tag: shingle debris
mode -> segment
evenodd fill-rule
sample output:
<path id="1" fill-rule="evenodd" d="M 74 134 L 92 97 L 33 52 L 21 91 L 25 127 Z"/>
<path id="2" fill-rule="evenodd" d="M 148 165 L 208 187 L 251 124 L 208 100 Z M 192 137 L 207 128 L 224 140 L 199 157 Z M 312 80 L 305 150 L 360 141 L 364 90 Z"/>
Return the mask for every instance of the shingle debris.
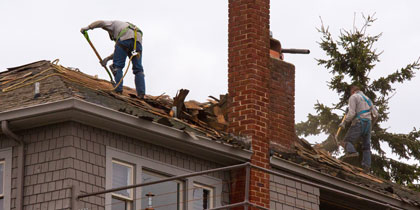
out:
<path id="1" fill-rule="evenodd" d="M 188 136 L 196 140 L 201 136 L 239 149 L 250 149 L 251 139 L 245 136 L 235 136 L 227 132 L 227 95 L 221 95 L 217 98 L 210 96 L 207 102 L 201 103 L 193 100 L 185 101 L 189 91 L 185 89 L 180 89 L 174 98 L 164 94 L 157 96 L 146 95 L 144 100 L 137 98 L 135 90 L 125 86 L 123 94 L 115 93 L 110 82 L 82 73 L 76 68 L 66 67 L 44 60 L 21 66 L 10 68 L 6 71 L 0 73 L 0 112 L 52 102 L 55 102 L 69 98 L 76 98 L 100 105 L 128 114 L 135 116 L 142 120 L 153 122 L 181 130 Z M 293 152 L 284 152 L 281 145 L 270 143 L 271 154 L 281 158 L 318 171 L 374 190 L 411 204 L 415 206 L 420 206 L 420 194 L 393 183 L 365 173 L 359 168 L 341 161 L 331 156 L 327 151 L 313 147 L 303 139 L 296 138 Z M 32 84 L 37 81 L 41 83 L 40 98 L 33 98 L 34 89 Z"/>

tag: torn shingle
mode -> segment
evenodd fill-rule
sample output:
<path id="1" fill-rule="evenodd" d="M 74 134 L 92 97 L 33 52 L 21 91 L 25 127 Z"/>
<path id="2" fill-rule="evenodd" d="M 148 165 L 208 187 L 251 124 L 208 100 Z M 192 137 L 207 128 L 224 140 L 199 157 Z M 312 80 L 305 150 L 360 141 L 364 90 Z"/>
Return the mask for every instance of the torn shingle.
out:
<path id="1" fill-rule="evenodd" d="M 232 135 L 226 132 L 227 122 L 227 95 L 220 95 L 219 99 L 212 97 L 208 102 L 202 103 L 194 101 L 184 101 L 187 91 L 183 91 L 182 95 L 175 100 L 166 95 L 154 96 L 147 95 L 144 100 L 137 98 L 135 90 L 125 86 L 123 94 L 117 94 L 112 90 L 113 86 L 109 82 L 83 73 L 77 70 L 55 65 L 47 61 L 40 61 L 18 67 L 11 68 L 7 71 L 0 73 L 0 90 L 20 83 L 31 82 L 34 75 L 38 75 L 37 79 L 42 78 L 40 91 L 41 95 L 37 100 L 33 100 L 33 85 L 24 86 L 8 92 L 0 91 L 0 112 L 47 103 L 60 101 L 70 97 L 74 97 L 134 116 L 147 121 L 156 122 L 182 131 L 193 139 L 199 139 L 199 137 L 205 137 L 222 144 L 227 144 L 238 150 L 249 149 L 252 141 L 249 137 Z M 308 142 L 297 138 L 293 153 L 285 153 L 280 145 L 270 144 L 271 154 L 280 158 L 291 161 L 305 167 L 351 182 L 360 186 L 365 186 L 371 189 L 394 197 L 398 196 L 407 202 L 420 206 L 420 196 L 414 192 L 404 188 L 389 181 L 380 179 L 372 175 L 365 173 L 359 168 L 341 161 L 333 157 L 327 152 L 319 148 L 313 148 Z M 173 106 L 177 107 L 177 118 L 171 118 L 170 113 Z M 45 71 L 50 68 L 59 68 L 60 71 L 53 70 Z"/>

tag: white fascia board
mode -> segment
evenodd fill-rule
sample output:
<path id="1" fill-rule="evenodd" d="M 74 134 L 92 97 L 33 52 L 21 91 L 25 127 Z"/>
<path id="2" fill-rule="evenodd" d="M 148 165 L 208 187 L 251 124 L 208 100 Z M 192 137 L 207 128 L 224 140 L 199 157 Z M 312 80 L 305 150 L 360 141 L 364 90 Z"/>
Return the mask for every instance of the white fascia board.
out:
<path id="1" fill-rule="evenodd" d="M 192 155 L 203 159 L 212 161 L 226 165 L 248 162 L 253 152 L 236 148 L 226 144 L 218 143 L 205 137 L 197 136 L 197 140 L 193 139 L 183 131 L 143 119 L 96 104 L 74 98 L 70 98 L 65 100 L 12 110 L 0 112 L 0 121 L 8 120 L 11 130 L 16 131 L 36 127 L 67 121 L 73 121 L 114 132 L 144 141 L 153 144 L 176 150 L 183 153 Z"/>

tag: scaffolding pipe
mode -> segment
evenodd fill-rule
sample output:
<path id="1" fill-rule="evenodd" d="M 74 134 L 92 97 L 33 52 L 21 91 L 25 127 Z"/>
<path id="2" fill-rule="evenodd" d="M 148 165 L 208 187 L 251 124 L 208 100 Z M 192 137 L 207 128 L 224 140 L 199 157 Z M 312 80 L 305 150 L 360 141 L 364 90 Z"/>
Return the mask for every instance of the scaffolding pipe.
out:
<path id="1" fill-rule="evenodd" d="M 370 202 L 389 208 L 397 209 L 400 210 L 404 210 L 400 208 L 395 206 L 389 205 L 391 204 L 384 203 L 367 198 L 366 198 L 356 195 L 332 188 L 318 184 L 312 182 L 297 178 L 281 173 L 277 172 L 267 169 L 251 164 L 251 167 L 254 168 L 258 169 L 267 173 L 279 176 L 290 179 L 296 181 L 306 184 L 316 187 L 332 191 L 340 194 L 345 195 Z"/>
<path id="2" fill-rule="evenodd" d="M 156 181 L 151 182 L 132 185 L 116 188 L 85 194 L 77 196 L 77 199 L 93 196 L 101 194 L 109 193 L 127 189 L 146 186 L 160 183 L 170 181 L 182 179 L 190 177 L 202 175 L 215 172 L 226 171 L 246 167 L 245 200 L 242 202 L 227 205 L 210 209 L 208 210 L 216 210 L 236 207 L 241 206 L 245 206 L 245 210 L 249 206 L 261 209 L 268 210 L 267 208 L 254 204 L 249 202 L 250 174 L 250 169 L 253 168 L 266 172 L 266 173 L 279 176 L 299 182 L 323 189 L 358 199 L 366 201 L 380 205 L 385 207 L 395 209 L 402 210 L 404 209 L 389 204 L 378 201 L 372 199 L 366 198 L 329 187 L 314 183 L 315 182 L 308 181 L 285 174 L 274 171 L 257 166 L 248 162 L 242 164 L 207 170 L 188 174 L 184 175 L 175 176 L 168 178 Z"/>
<path id="3" fill-rule="evenodd" d="M 229 204 L 227 205 L 214 208 L 208 209 L 206 210 L 216 210 L 227 209 L 237 207 L 244 206 L 244 205 L 246 206 L 250 204 L 244 201 L 242 202 L 231 204 Z"/>
<path id="4" fill-rule="evenodd" d="M 248 204 L 249 202 L 249 197 L 250 181 L 250 169 L 251 169 L 250 165 L 247 165 L 245 168 L 246 172 L 246 176 L 245 181 L 246 179 L 245 186 L 245 197 L 244 201 Z M 248 210 L 248 205 L 246 205 L 244 207 L 245 210 Z"/>
<path id="5" fill-rule="evenodd" d="M 79 210 L 78 205 L 78 201 L 77 196 L 80 192 L 79 187 L 77 184 L 73 184 L 71 188 L 72 201 L 71 202 L 71 210 Z"/>
<path id="6" fill-rule="evenodd" d="M 159 180 L 145 183 L 138 184 L 115 188 L 101 191 L 79 195 L 78 198 L 79 199 L 86 197 L 95 196 L 101 194 L 109 193 L 128 189 L 146 186 L 165 182 L 170 181 L 182 179 L 190 177 L 202 175 L 215 172 L 226 171 L 244 167 L 248 165 L 250 165 L 251 164 L 247 162 L 247 163 L 240 164 L 231 166 L 213 169 L 197 172 L 192 173 L 184 175 L 174 176 L 172 177 Z"/>
<path id="7" fill-rule="evenodd" d="M 256 208 L 264 210 L 270 210 L 268 208 L 261 206 L 259 206 L 259 205 L 248 202 L 248 206 L 249 205 Z"/>
<path id="8" fill-rule="evenodd" d="M 237 203 L 227 205 L 214 208 L 208 209 L 205 210 L 216 210 L 227 209 L 236 207 L 245 206 L 245 207 L 250 206 L 260 209 L 265 210 L 269 210 L 269 209 L 255 204 L 248 202 L 245 201 Z"/>

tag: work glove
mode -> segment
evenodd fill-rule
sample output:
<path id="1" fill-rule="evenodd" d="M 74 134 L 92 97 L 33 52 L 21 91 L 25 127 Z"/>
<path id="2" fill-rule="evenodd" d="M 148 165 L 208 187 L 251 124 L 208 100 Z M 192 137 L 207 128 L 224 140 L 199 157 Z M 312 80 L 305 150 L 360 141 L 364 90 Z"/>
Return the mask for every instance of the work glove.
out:
<path id="1" fill-rule="evenodd" d="M 105 58 L 101 61 L 100 60 L 100 64 L 104 67 L 106 67 L 107 64 L 109 60 L 113 60 L 113 55 L 115 54 L 111 54 L 111 55 Z"/>
<path id="2" fill-rule="evenodd" d="M 345 127 L 346 123 L 345 122 L 341 122 L 339 125 L 339 128 L 340 126 L 343 130 Z"/>
<path id="3" fill-rule="evenodd" d="M 106 67 L 106 65 L 109 60 L 108 59 L 104 59 L 100 61 L 100 64 L 104 67 Z"/>
<path id="4" fill-rule="evenodd" d="M 83 34 L 86 33 L 84 32 L 90 30 L 90 28 L 88 26 L 86 27 L 81 28 L 80 32 Z"/>

